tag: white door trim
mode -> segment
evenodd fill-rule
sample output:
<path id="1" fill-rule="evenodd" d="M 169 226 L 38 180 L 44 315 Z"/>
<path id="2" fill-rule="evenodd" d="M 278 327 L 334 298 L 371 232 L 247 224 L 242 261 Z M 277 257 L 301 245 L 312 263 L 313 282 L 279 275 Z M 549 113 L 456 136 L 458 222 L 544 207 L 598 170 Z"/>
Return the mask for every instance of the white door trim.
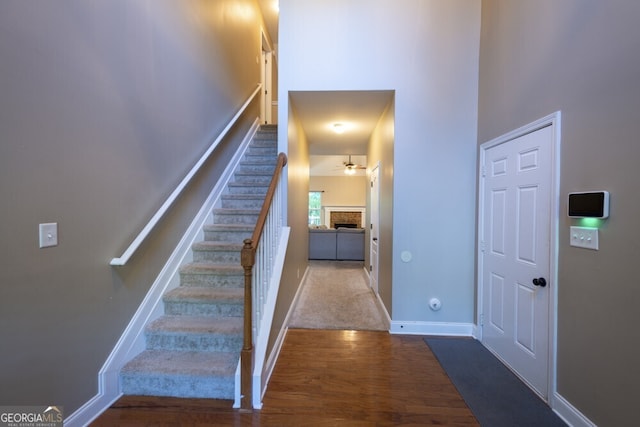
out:
<path id="1" fill-rule="evenodd" d="M 549 405 L 553 408 L 557 405 L 554 399 L 556 388 L 557 318 L 557 305 L 558 271 L 557 265 L 558 257 L 559 207 L 560 154 L 561 132 L 561 112 L 558 111 L 480 145 L 479 158 L 479 195 L 484 194 L 485 173 L 483 167 L 487 150 L 491 148 L 548 126 L 552 126 L 553 140 L 551 151 L 551 178 L 550 247 L 550 274 L 552 286 L 549 297 L 549 359 L 548 386 L 547 393 Z M 478 197 L 477 240 L 477 311 L 478 315 L 477 324 L 477 338 L 482 341 L 483 283 L 483 247 L 482 249 L 484 214 L 484 197 Z"/>
<path id="2" fill-rule="evenodd" d="M 369 189 L 370 193 L 369 199 L 371 204 L 370 208 L 369 247 L 369 262 L 370 286 L 379 299 L 379 254 L 380 248 L 379 244 L 380 208 L 380 169 L 381 163 L 379 160 L 372 169 L 369 177 L 370 185 Z M 374 246 L 373 241 L 374 237 L 377 239 L 375 255 L 373 248 Z M 374 174 L 376 179 L 376 189 L 373 188 L 373 182 Z M 376 236 L 372 235 L 372 230 L 374 226 Z M 373 196 L 375 190 L 375 204 L 374 206 Z M 375 262 L 375 269 L 373 267 Z"/>
<path id="3" fill-rule="evenodd" d="M 264 29 L 261 29 L 262 46 L 261 51 L 260 61 L 262 90 L 261 95 L 260 116 L 261 124 L 269 124 L 273 123 L 272 116 L 272 100 L 273 96 L 272 91 L 272 83 L 273 81 L 272 70 L 273 50 L 265 33 Z"/>

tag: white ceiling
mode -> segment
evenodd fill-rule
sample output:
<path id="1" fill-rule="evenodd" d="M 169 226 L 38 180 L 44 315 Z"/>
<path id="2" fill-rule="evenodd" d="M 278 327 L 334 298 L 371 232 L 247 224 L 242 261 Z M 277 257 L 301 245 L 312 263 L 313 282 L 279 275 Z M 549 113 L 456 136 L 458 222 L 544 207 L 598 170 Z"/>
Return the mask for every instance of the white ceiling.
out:
<path id="1" fill-rule="evenodd" d="M 366 155 L 371 135 L 382 114 L 389 104 L 393 95 L 393 91 L 298 91 L 290 93 L 290 101 L 297 115 L 309 143 L 310 165 L 310 176 L 331 176 L 342 175 L 344 170 L 340 168 L 348 159 L 348 155 L 352 155 L 352 162 L 361 165 L 366 165 Z M 337 122 L 344 126 L 344 132 L 340 134 L 335 132 L 334 126 Z M 365 170 L 358 170 L 357 175 L 365 175 Z"/>
<path id="2" fill-rule="evenodd" d="M 363 155 L 367 153 L 367 148 L 370 137 L 382 114 L 392 99 L 393 91 L 298 91 L 290 93 L 290 101 L 299 119 L 308 141 L 310 155 Z M 344 125 L 345 131 L 341 134 L 335 133 L 333 126 L 336 122 Z"/>

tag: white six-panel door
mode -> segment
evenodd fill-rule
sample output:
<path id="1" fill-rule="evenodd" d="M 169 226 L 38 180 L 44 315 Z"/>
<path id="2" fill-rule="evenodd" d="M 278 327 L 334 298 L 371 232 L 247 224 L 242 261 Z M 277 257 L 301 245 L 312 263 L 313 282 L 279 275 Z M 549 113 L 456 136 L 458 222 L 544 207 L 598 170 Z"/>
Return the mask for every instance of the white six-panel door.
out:
<path id="1" fill-rule="evenodd" d="M 552 204 L 552 150 L 554 145 L 553 126 L 548 126 L 488 148 L 484 151 L 482 169 L 480 242 L 481 284 L 481 312 L 482 342 L 543 398 L 547 400 L 549 373 L 549 331 L 550 290 L 554 285 L 550 269 L 550 255 Z"/>

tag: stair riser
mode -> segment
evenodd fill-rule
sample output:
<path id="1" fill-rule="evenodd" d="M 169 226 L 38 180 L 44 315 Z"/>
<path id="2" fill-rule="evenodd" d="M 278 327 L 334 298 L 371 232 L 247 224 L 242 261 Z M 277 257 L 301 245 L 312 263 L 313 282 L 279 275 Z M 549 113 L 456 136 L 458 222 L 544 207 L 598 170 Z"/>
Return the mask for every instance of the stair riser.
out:
<path id="1" fill-rule="evenodd" d="M 241 164 L 237 170 L 237 171 L 242 172 L 246 172 L 250 173 L 252 172 L 257 173 L 272 174 L 275 169 L 275 164 L 271 163 L 271 164 L 245 163 L 247 164 Z"/>
<path id="2" fill-rule="evenodd" d="M 259 145 L 264 144 L 268 144 L 273 146 L 277 146 L 277 133 L 264 132 L 262 133 L 256 133 L 253 138 L 251 142 L 251 146 Z"/>
<path id="3" fill-rule="evenodd" d="M 229 194 L 236 195 L 258 195 L 262 196 L 266 195 L 268 189 L 268 185 L 259 186 L 251 185 L 247 186 L 241 185 L 231 185 L 227 188 L 229 189 Z"/>
<path id="4" fill-rule="evenodd" d="M 239 224 L 254 225 L 257 221 L 258 217 L 258 213 L 254 214 L 245 214 L 241 215 L 233 214 L 229 214 L 224 212 L 214 211 L 214 224 L 223 224 L 230 225 Z"/>
<path id="5" fill-rule="evenodd" d="M 277 156 L 277 148 L 268 146 L 252 146 L 247 149 L 247 154 L 252 155 L 267 156 L 271 156 L 272 158 Z"/>
<path id="6" fill-rule="evenodd" d="M 249 152 L 245 153 L 244 157 L 241 163 L 270 163 L 275 167 L 277 160 L 275 153 L 276 150 L 274 148 L 274 152 L 267 155 L 262 154 L 258 154 Z"/>
<path id="7" fill-rule="evenodd" d="M 252 233 L 251 231 L 227 231 L 218 230 L 214 231 L 204 231 L 204 237 L 206 241 L 221 242 L 225 242 L 242 243 L 246 239 L 251 237 Z"/>
<path id="8" fill-rule="evenodd" d="M 251 209 L 260 210 L 264 202 L 264 199 L 256 197 L 257 198 L 222 198 L 222 209 Z"/>
<path id="9" fill-rule="evenodd" d="M 185 351 L 210 351 L 239 352 L 242 347 L 242 334 L 232 335 L 197 334 L 149 332 L 146 337 L 146 348 L 150 350 Z"/>
<path id="10" fill-rule="evenodd" d="M 234 181 L 238 183 L 250 184 L 254 184 L 269 185 L 273 174 L 253 174 L 238 172 L 234 173 Z"/>
<path id="11" fill-rule="evenodd" d="M 234 303 L 208 303 L 204 302 L 200 303 L 193 302 L 171 301 L 164 301 L 164 311 L 166 315 L 199 316 L 211 316 L 212 318 L 233 317 L 242 317 L 244 312 L 243 302 L 241 301 Z"/>
<path id="12" fill-rule="evenodd" d="M 180 282 L 181 286 L 215 287 L 224 288 L 240 288 L 244 287 L 244 277 L 242 274 L 236 275 L 222 275 L 213 273 L 211 274 L 186 273 L 180 273 Z"/>
<path id="13" fill-rule="evenodd" d="M 193 250 L 193 260 L 196 262 L 200 262 L 204 261 L 225 264 L 240 264 L 241 258 L 240 254 L 241 252 L 240 250 L 234 251 L 219 251 L 197 250 Z"/>
<path id="14" fill-rule="evenodd" d="M 164 396 L 171 397 L 194 398 L 229 399 L 234 399 L 234 390 L 235 384 L 233 376 L 229 377 L 193 377 L 182 375 L 172 375 L 166 374 L 161 376 L 144 374 L 123 374 L 121 377 L 121 385 L 123 393 L 128 395 Z"/>

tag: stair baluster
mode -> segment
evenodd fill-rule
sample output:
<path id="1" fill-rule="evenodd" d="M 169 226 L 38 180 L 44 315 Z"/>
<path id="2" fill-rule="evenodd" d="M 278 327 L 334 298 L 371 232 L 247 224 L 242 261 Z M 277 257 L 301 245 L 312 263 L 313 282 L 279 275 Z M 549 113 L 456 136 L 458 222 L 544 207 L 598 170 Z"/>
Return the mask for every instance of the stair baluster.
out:
<path id="1" fill-rule="evenodd" d="M 251 239 L 245 239 L 241 255 L 241 263 L 244 270 L 245 289 L 244 287 L 244 329 L 243 348 L 241 354 L 241 411 L 252 411 L 253 407 L 252 398 L 252 378 L 254 362 L 254 330 L 256 335 L 260 333 L 258 327 L 267 289 L 267 282 L 270 277 L 273 265 L 274 253 L 282 224 L 281 203 L 282 182 L 280 179 L 283 169 L 287 162 L 287 156 L 283 153 L 279 153 L 276 167 L 253 233 Z M 257 264 L 258 268 L 253 268 Z"/>

